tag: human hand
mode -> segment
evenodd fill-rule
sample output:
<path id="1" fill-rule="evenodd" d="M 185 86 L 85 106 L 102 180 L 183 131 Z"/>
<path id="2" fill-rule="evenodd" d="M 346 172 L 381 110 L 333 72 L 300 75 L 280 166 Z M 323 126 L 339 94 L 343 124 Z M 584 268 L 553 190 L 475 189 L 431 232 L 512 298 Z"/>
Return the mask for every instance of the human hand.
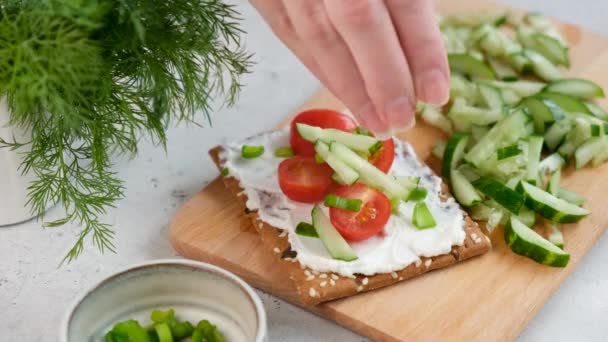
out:
<path id="1" fill-rule="evenodd" d="M 286 44 L 311 72 L 349 108 L 360 123 L 381 137 L 410 128 L 415 124 L 415 114 L 416 100 L 441 105 L 448 101 L 449 93 L 449 69 L 446 54 L 431 0 L 250 0 L 278 37 Z"/>

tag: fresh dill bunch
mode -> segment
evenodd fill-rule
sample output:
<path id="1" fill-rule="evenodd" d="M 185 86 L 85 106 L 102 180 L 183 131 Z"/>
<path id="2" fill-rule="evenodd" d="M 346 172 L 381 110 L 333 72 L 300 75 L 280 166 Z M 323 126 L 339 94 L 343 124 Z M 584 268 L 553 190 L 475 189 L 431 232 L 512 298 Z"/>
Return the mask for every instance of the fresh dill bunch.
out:
<path id="1" fill-rule="evenodd" d="M 82 251 L 87 237 L 102 251 L 114 251 L 112 228 L 99 218 L 123 196 L 123 183 L 112 170 L 111 158 L 115 153 L 134 155 L 137 151 L 139 138 L 146 136 L 164 148 L 166 141 L 166 128 L 171 121 L 195 122 L 195 113 L 202 112 L 206 120 L 210 122 L 211 101 L 219 97 L 232 106 L 241 87 L 240 77 L 251 69 L 251 56 L 242 48 L 240 38 L 239 15 L 232 6 L 217 0 L 14 0 L 0 2 L 0 96 L 5 97 L 10 111 L 10 124 L 32 131 L 31 141 L 16 141 L 7 137 L 0 137 L 0 146 L 23 151 L 22 172 L 34 172 L 37 178 L 29 187 L 28 202 L 34 216 L 43 217 L 46 208 L 61 203 L 66 213 L 65 218 L 44 224 L 51 227 L 74 221 L 84 227 L 65 259 L 72 262 Z"/>

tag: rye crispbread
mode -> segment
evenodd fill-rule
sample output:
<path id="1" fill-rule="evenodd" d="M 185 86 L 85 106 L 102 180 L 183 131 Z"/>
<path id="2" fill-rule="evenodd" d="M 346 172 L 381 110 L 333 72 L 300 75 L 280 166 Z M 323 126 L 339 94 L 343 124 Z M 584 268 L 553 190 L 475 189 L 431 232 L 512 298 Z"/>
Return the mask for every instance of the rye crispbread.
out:
<path id="1" fill-rule="evenodd" d="M 290 247 L 287 237 L 287 231 L 271 226 L 259 219 L 256 212 L 248 210 L 246 206 L 246 195 L 236 179 L 228 175 L 222 178 L 227 189 L 237 197 L 243 211 L 242 229 L 254 228 L 270 251 L 277 256 L 277 261 L 281 263 L 290 276 L 298 292 L 302 303 L 308 305 L 314 305 L 324 302 L 391 285 L 403 280 L 409 279 L 432 270 L 439 269 L 487 252 L 491 247 L 490 241 L 482 232 L 477 223 L 465 215 L 465 227 L 466 237 L 463 246 L 453 246 L 450 253 L 428 258 L 422 257 L 420 263 L 410 265 L 399 271 L 371 276 L 357 275 L 353 277 L 346 277 L 331 273 L 326 273 L 315 271 L 303 266 L 297 261 L 297 257 Z M 219 158 L 223 147 L 217 146 L 208 152 L 218 168 L 222 171 L 223 163 Z M 444 196 L 448 198 L 447 191 Z"/>

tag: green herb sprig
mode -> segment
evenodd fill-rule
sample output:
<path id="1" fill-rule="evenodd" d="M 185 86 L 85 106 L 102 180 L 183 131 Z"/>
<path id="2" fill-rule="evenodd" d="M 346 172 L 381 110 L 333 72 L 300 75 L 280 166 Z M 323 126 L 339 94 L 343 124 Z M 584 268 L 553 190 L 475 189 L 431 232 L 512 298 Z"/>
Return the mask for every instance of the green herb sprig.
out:
<path id="1" fill-rule="evenodd" d="M 249 71 L 252 64 L 250 55 L 244 51 L 239 37 L 243 32 L 238 26 L 240 19 L 234 7 L 217 0 L 24 0 L 3 2 L 0 6 L 0 96 L 5 98 L 11 114 L 10 124 L 16 127 L 31 129 L 31 141 L 18 141 L 0 136 L 0 146 L 23 151 L 22 172 L 34 172 L 37 178 L 29 187 L 29 204 L 33 214 L 42 217 L 49 206 L 61 203 L 67 214 L 62 219 L 45 223 L 46 226 L 58 226 L 72 221 L 84 227 L 64 260 L 71 261 L 81 254 L 88 235 L 101 251 L 114 251 L 112 228 L 99 218 L 123 196 L 123 183 L 112 170 L 112 155 L 117 154 L 136 155 L 140 138 L 147 136 L 164 148 L 166 141 L 166 128 L 171 121 L 195 122 L 195 114 L 200 111 L 210 124 L 211 101 L 220 96 L 229 105 L 233 104 L 241 87 L 240 77 Z"/>

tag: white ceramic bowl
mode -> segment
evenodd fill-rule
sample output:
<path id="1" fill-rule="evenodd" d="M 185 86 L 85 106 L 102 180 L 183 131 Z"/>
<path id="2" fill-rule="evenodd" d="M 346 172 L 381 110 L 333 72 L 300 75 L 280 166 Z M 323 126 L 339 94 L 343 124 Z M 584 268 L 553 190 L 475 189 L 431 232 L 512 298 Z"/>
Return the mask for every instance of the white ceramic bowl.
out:
<path id="1" fill-rule="evenodd" d="M 206 319 L 216 325 L 226 341 L 244 341 L 259 342 L 266 341 L 267 331 L 266 315 L 261 300 L 249 285 L 230 272 L 209 264 L 187 260 L 167 260 L 152 261 L 132 266 L 105 279 L 79 298 L 66 314 L 62 323 L 59 341 L 64 342 L 102 341 L 105 334 L 115 323 L 129 319 L 135 319 L 144 325 L 150 324 L 149 316 L 152 310 L 174 308 L 178 319 L 191 321 L 195 326 L 199 320 Z"/>

